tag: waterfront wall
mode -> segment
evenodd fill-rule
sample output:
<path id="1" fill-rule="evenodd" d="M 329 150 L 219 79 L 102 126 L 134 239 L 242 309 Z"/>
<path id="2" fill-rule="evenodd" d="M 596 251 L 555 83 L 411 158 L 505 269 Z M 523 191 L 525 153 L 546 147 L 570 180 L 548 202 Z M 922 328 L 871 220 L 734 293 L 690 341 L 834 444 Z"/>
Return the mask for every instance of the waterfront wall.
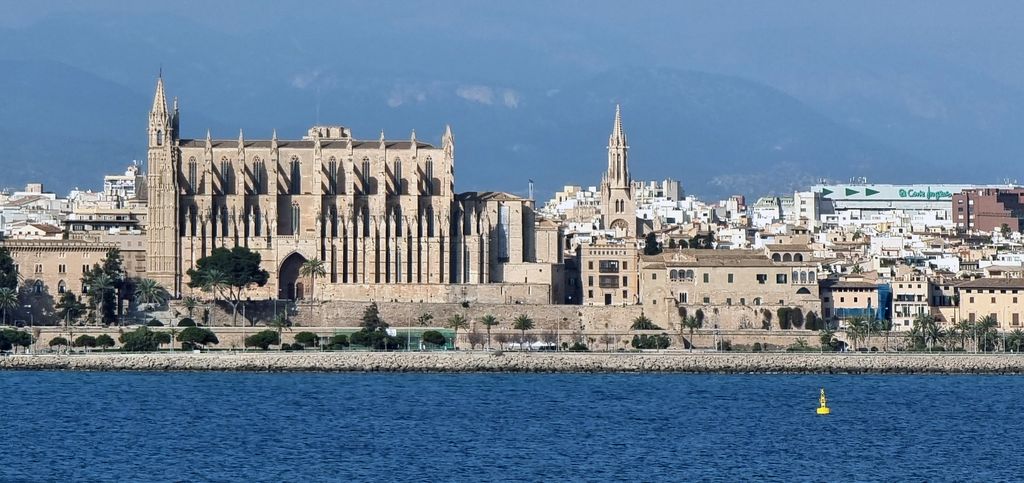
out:
<path id="1" fill-rule="evenodd" d="M 177 371 L 273 371 L 374 372 L 564 372 L 587 373 L 616 372 L 695 373 L 837 373 L 870 374 L 982 373 L 1024 374 L 1024 356 L 1013 354 L 980 355 L 974 354 L 951 354 L 939 355 L 917 354 L 826 354 L 804 353 L 627 353 L 623 354 L 561 353 L 489 353 L 485 352 L 391 353 L 350 352 L 344 353 L 251 353 L 191 354 L 190 353 L 57 355 L 27 355 L 0 357 L 0 370 Z"/>

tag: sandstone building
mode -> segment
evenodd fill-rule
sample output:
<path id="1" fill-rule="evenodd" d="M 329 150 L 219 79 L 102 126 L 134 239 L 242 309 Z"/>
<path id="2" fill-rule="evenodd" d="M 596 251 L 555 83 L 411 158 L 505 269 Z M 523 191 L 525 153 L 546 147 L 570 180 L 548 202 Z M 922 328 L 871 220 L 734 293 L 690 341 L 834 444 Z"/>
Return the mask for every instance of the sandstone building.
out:
<path id="1" fill-rule="evenodd" d="M 180 137 L 178 102 L 168 111 L 162 77 L 158 80 L 148 124 L 148 167 L 147 171 L 149 275 L 177 295 L 190 291 L 186 271 L 215 247 L 245 246 L 259 253 L 271 277 L 267 286 L 252 290 L 252 298 L 303 299 L 309 292 L 308 282 L 298 275 L 305 260 L 323 259 L 327 273 L 314 290 L 318 297 L 353 300 L 468 301 L 551 303 L 560 299 L 561 251 L 557 227 L 537 229 L 533 201 L 505 193 L 455 193 L 455 139 L 447 127 L 439 147 L 417 140 L 414 131 L 406 140 L 356 139 L 349 128 L 341 126 L 314 126 L 300 139 L 279 139 L 275 130 L 270 139 L 247 139 L 240 130 L 238 139 L 186 139 Z"/>

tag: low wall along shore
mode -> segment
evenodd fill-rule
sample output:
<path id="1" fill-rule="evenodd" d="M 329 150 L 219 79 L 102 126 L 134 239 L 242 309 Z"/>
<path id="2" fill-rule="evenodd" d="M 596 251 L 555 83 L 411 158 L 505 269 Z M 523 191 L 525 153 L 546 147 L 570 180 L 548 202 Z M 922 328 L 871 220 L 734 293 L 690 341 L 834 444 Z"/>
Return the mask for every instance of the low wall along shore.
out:
<path id="1" fill-rule="evenodd" d="M 48 355 L 19 355 L 0 357 L 0 370 L 173 371 L 237 371 L 406 372 L 566 372 L 588 373 L 611 372 L 700 373 L 782 373 L 925 374 L 929 373 L 1024 374 L 1024 356 L 1016 354 L 850 354 L 782 353 L 530 353 L 507 352 L 501 353 L 457 351 L 453 352 L 328 352 L 282 353 L 275 352 L 187 353 Z"/>

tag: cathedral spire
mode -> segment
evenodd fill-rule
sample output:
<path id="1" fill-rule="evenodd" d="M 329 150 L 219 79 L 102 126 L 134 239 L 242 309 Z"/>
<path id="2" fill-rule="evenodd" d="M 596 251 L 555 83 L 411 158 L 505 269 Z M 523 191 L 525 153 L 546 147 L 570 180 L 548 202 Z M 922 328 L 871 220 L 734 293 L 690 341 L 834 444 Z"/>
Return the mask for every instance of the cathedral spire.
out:
<path id="1" fill-rule="evenodd" d="M 161 75 L 158 79 L 151 111 L 152 114 L 162 114 L 165 118 L 168 114 L 164 83 Z"/>
<path id="2" fill-rule="evenodd" d="M 616 104 L 615 118 L 612 133 L 610 137 L 610 146 L 626 146 L 626 137 L 622 127 L 621 110 L 619 104 Z"/>

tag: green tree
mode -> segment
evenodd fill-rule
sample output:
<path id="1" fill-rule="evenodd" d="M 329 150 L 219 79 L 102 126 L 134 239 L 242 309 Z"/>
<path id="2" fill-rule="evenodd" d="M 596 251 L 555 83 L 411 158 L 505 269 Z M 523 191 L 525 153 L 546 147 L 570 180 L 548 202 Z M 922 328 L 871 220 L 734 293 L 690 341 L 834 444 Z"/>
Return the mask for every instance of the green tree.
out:
<path id="1" fill-rule="evenodd" d="M 525 314 L 521 314 L 514 319 L 513 326 L 513 330 L 520 330 L 522 335 L 521 340 L 520 347 L 521 351 L 524 348 L 526 340 L 526 331 L 533 329 L 535 325 L 533 320 Z"/>
<path id="2" fill-rule="evenodd" d="M 490 314 L 486 314 L 480 318 L 480 323 L 486 327 L 487 345 L 487 349 L 491 349 L 491 328 L 500 324 L 499 320 L 494 316 Z"/>
<path id="3" fill-rule="evenodd" d="M 457 349 L 458 331 L 461 329 L 468 329 L 469 325 L 467 319 L 461 314 L 456 313 L 449 317 L 447 321 L 446 326 L 454 330 L 453 343 Z"/>
<path id="4" fill-rule="evenodd" d="M 263 330 L 261 331 L 249 336 L 244 339 L 244 345 L 247 347 L 257 347 L 263 350 L 267 350 L 272 345 L 276 345 L 281 343 L 281 341 L 279 333 L 273 330 Z"/>
<path id="5" fill-rule="evenodd" d="M 926 349 L 931 350 L 936 342 L 942 337 L 943 333 L 934 316 L 928 313 L 924 313 L 916 316 L 912 323 L 912 327 L 909 336 L 916 349 Z"/>
<path id="6" fill-rule="evenodd" d="M 351 335 L 350 342 L 354 344 L 370 348 L 376 350 L 387 350 L 396 349 L 401 347 L 401 343 L 397 338 L 387 334 L 388 324 L 381 318 L 377 304 L 373 301 L 364 311 L 361 320 L 361 329 Z"/>
<path id="7" fill-rule="evenodd" d="M 116 296 L 115 292 L 116 288 L 114 279 L 104 272 L 101 266 L 97 264 L 83 276 L 83 283 L 85 287 L 85 294 L 89 301 L 88 305 L 93 311 L 93 319 L 96 323 L 107 325 L 116 322 Z"/>
<path id="8" fill-rule="evenodd" d="M 0 331 L 0 350 L 5 351 L 11 350 L 18 346 L 25 348 L 31 347 L 33 340 L 33 336 L 25 331 L 17 330 L 6 328 Z"/>
<path id="9" fill-rule="evenodd" d="M 662 330 L 662 328 L 658 326 L 641 311 L 641 314 L 634 319 L 631 325 L 631 330 Z"/>
<path id="10" fill-rule="evenodd" d="M 96 337 L 96 345 L 102 349 L 105 350 L 114 346 L 115 342 L 113 338 L 106 334 L 102 334 Z"/>
<path id="11" fill-rule="evenodd" d="M 8 313 L 13 309 L 17 308 L 19 304 L 17 294 L 15 289 L 7 287 L 0 287 L 0 310 L 3 314 L 3 321 L 4 325 L 7 325 L 8 319 Z M 6 248 L 1 249 L 6 251 Z"/>
<path id="12" fill-rule="evenodd" d="M 294 339 L 295 343 L 301 345 L 305 347 L 315 347 L 319 345 L 320 341 L 320 337 L 316 334 L 312 332 L 307 331 L 303 331 L 295 334 Z"/>
<path id="13" fill-rule="evenodd" d="M 198 260 L 195 268 L 189 269 L 187 273 L 190 279 L 188 286 L 207 290 L 220 295 L 232 308 L 232 325 L 237 323 L 237 309 L 242 300 L 243 294 L 252 287 L 265 285 L 269 277 L 268 272 L 260 267 L 261 255 L 241 245 L 230 249 L 223 247 L 214 248 L 209 255 Z"/>
<path id="14" fill-rule="evenodd" d="M 191 296 L 187 296 L 182 299 L 182 305 L 186 310 L 189 319 L 194 319 L 194 310 L 200 306 L 200 302 L 197 297 Z"/>
<path id="15" fill-rule="evenodd" d="M 51 339 L 48 344 L 51 348 L 56 347 L 58 348 L 58 352 L 62 348 L 70 345 L 68 340 L 63 337 L 59 336 Z"/>
<path id="16" fill-rule="evenodd" d="M 89 348 L 93 348 L 97 346 L 97 339 L 90 335 L 84 334 L 74 339 L 73 343 L 74 347 Z"/>
<path id="17" fill-rule="evenodd" d="M 326 271 L 324 261 L 315 258 L 305 261 L 300 267 L 300 275 L 310 279 L 310 296 L 311 300 L 315 299 L 315 286 L 317 277 L 326 277 Z"/>
<path id="18" fill-rule="evenodd" d="M 835 336 L 835 331 L 829 328 L 823 328 L 819 333 L 819 340 L 822 351 L 836 351 L 839 346 L 839 342 Z"/>
<path id="19" fill-rule="evenodd" d="M 219 340 L 215 333 L 209 329 L 197 327 L 186 327 L 178 333 L 176 339 L 181 342 L 183 348 L 204 348 L 208 345 L 214 345 L 219 344 Z"/>
<path id="20" fill-rule="evenodd" d="M 55 315 L 67 326 L 73 324 L 84 314 L 86 306 L 78 300 L 77 296 L 70 291 L 66 291 L 61 295 L 56 307 L 56 311 Z"/>
<path id="21" fill-rule="evenodd" d="M 634 336 L 631 342 L 631 346 L 636 349 L 656 349 L 660 350 L 668 348 L 671 344 L 671 338 L 665 333 L 658 335 L 651 335 L 643 334 Z"/>
<path id="22" fill-rule="evenodd" d="M 653 232 L 648 232 L 645 236 L 644 255 L 657 255 L 663 252 L 661 247 L 657 240 L 657 235 Z"/>
<path id="23" fill-rule="evenodd" d="M 136 302 L 142 304 L 155 304 L 158 306 L 162 305 L 169 299 L 169 293 L 165 288 L 154 280 L 147 278 L 138 280 L 135 284 L 134 294 Z"/>
<path id="24" fill-rule="evenodd" d="M 193 319 L 187 317 L 180 320 L 177 325 L 179 327 L 196 327 L 197 325 Z"/>
<path id="25" fill-rule="evenodd" d="M 292 323 L 285 314 L 279 314 L 271 320 L 268 326 L 272 328 L 277 332 L 279 340 L 283 340 L 283 330 L 291 330 Z"/>
<path id="26" fill-rule="evenodd" d="M 330 340 L 330 348 L 336 350 L 345 348 L 349 347 L 350 343 L 347 335 L 343 334 L 337 334 L 332 336 Z"/>
<path id="27" fill-rule="evenodd" d="M 133 331 L 123 333 L 119 338 L 122 345 L 122 350 L 130 352 L 149 352 L 158 350 L 160 345 L 173 342 L 169 333 L 154 331 L 148 327 L 142 326 Z"/>
<path id="28" fill-rule="evenodd" d="M 703 326 L 703 321 L 695 316 L 690 316 L 683 319 L 682 322 L 683 327 L 687 328 L 689 332 L 689 336 L 688 343 L 690 352 L 694 351 L 693 350 L 694 344 L 694 330 L 699 329 Z"/>
<path id="29" fill-rule="evenodd" d="M 18 285 L 18 275 L 13 258 L 11 256 L 7 247 L 0 247 L 0 289 L 8 289 L 15 293 Z"/>
<path id="30" fill-rule="evenodd" d="M 440 331 L 429 330 L 422 333 L 421 340 L 425 343 L 432 344 L 436 346 L 444 346 L 446 342 L 444 335 Z"/>
<path id="31" fill-rule="evenodd" d="M 808 311 L 805 316 L 804 328 L 807 330 L 819 330 L 823 329 L 822 321 L 814 311 Z"/>
<path id="32" fill-rule="evenodd" d="M 999 339 L 997 330 L 998 324 L 997 320 L 993 315 L 988 315 L 978 320 L 975 324 L 975 337 L 977 350 L 987 352 L 994 351 L 998 344 Z"/>
<path id="33" fill-rule="evenodd" d="M 1022 344 L 1024 346 L 1024 332 L 1020 329 L 1015 329 L 1007 335 L 1006 340 L 1006 349 L 1008 350 L 1012 349 L 1013 352 L 1020 352 Z"/>

